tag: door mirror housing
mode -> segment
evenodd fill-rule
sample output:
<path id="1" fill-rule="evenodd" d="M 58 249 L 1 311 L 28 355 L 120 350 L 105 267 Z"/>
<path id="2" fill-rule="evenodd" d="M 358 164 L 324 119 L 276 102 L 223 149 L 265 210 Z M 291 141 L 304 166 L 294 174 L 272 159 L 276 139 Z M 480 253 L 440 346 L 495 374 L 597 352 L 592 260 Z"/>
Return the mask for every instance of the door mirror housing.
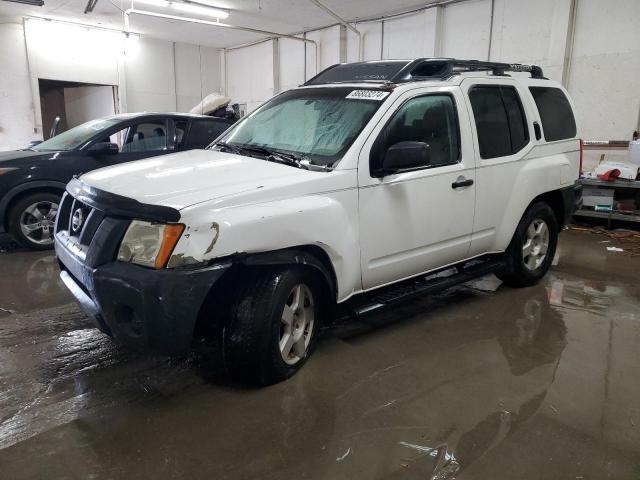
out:
<path id="1" fill-rule="evenodd" d="M 412 141 L 403 141 L 394 144 L 385 152 L 380 171 L 377 172 L 379 177 L 402 171 L 427 167 L 430 163 L 430 147 L 426 142 Z"/>
<path id="2" fill-rule="evenodd" d="M 91 146 L 88 150 L 92 155 L 114 155 L 119 153 L 119 147 L 117 144 L 109 142 L 98 142 Z"/>

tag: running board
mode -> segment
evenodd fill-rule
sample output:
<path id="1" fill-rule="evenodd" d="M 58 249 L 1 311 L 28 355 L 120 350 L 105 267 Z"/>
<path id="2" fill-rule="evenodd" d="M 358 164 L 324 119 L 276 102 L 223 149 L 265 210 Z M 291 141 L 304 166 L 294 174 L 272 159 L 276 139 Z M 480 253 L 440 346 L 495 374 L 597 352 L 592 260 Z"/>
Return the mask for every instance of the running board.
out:
<path id="1" fill-rule="evenodd" d="M 422 277 L 403 282 L 399 285 L 385 287 L 353 299 L 353 304 L 350 300 L 347 310 L 349 316 L 357 318 L 362 316 L 419 296 L 436 293 L 454 286 L 494 272 L 504 265 L 504 261 L 493 259 L 488 260 L 470 262 L 465 266 L 459 266 L 451 267 L 445 270 Z M 448 271 L 457 269 L 457 273 L 453 273 L 443 276 Z"/>

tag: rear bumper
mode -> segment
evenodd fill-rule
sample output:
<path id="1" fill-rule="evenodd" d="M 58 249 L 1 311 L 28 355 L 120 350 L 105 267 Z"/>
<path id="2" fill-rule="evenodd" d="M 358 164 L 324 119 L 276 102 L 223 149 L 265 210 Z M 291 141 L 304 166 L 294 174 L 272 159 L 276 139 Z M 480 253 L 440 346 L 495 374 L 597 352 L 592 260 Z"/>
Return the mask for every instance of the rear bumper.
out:
<path id="1" fill-rule="evenodd" d="M 582 185 L 577 184 L 561 189 L 563 201 L 563 207 L 564 215 L 563 224 L 561 228 L 568 225 L 571 221 L 572 216 L 576 210 L 580 209 L 582 202 Z"/>
<path id="2" fill-rule="evenodd" d="M 171 269 L 155 270 L 115 261 L 109 262 L 94 268 L 88 267 L 57 238 L 55 246 L 61 269 L 61 278 L 85 312 L 98 328 L 119 342 L 136 350 L 149 351 L 172 355 L 186 353 L 191 347 L 196 322 L 202 305 L 210 289 L 231 265 L 231 261 L 195 269 Z"/>

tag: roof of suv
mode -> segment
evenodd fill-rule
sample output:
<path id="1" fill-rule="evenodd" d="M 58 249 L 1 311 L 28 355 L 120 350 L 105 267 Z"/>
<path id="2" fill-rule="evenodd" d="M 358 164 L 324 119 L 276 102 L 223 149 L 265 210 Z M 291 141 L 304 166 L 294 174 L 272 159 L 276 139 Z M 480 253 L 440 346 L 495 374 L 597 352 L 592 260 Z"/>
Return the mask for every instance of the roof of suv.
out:
<path id="1" fill-rule="evenodd" d="M 471 60 L 463 60 L 448 58 L 421 58 L 413 60 L 392 60 L 334 64 L 306 82 L 305 86 L 334 84 L 357 83 L 366 83 L 382 85 L 391 85 L 412 82 L 435 80 L 448 80 L 456 75 L 471 72 L 486 72 L 498 76 L 505 76 L 507 72 L 529 72 L 534 79 L 545 79 L 541 67 L 534 65 L 512 64 Z"/>

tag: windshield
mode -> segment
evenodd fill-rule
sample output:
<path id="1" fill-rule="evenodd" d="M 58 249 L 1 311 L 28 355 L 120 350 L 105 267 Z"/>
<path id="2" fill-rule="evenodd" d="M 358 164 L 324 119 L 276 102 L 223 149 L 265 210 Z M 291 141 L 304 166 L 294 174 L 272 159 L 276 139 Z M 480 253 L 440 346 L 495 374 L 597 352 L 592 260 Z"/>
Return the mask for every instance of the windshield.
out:
<path id="1" fill-rule="evenodd" d="M 59 134 L 33 147 L 32 150 L 41 151 L 58 151 L 71 150 L 79 147 L 82 145 L 96 134 L 108 129 L 120 122 L 116 119 L 98 119 L 84 123 Z"/>
<path id="2" fill-rule="evenodd" d="M 341 159 L 346 151 L 381 104 L 389 92 L 377 90 L 367 90 L 352 88 L 322 88 L 291 90 L 280 95 L 265 104 L 230 130 L 219 140 L 231 146 L 260 147 L 296 155 L 303 158 L 316 165 L 331 166 Z"/>

